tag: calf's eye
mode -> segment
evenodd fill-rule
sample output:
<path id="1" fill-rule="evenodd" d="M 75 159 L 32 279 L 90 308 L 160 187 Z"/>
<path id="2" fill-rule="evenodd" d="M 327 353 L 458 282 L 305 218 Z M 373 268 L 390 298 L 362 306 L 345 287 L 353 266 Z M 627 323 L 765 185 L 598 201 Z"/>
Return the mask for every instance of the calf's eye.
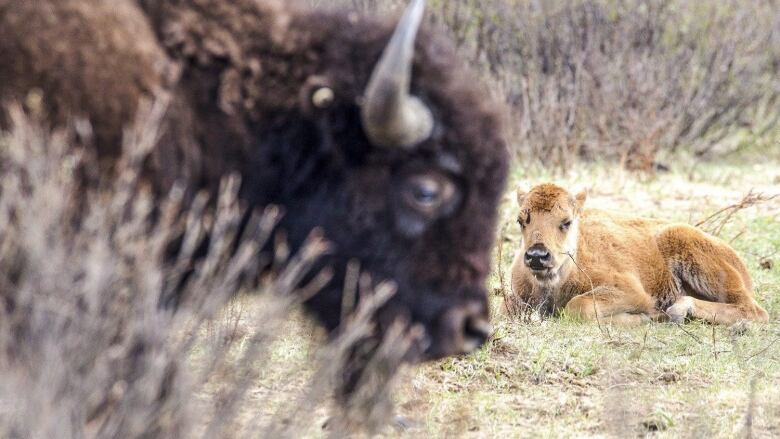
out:
<path id="1" fill-rule="evenodd" d="M 570 227 L 572 223 L 572 221 L 570 220 L 564 220 L 560 225 L 560 230 L 564 232 L 567 231 Z"/>

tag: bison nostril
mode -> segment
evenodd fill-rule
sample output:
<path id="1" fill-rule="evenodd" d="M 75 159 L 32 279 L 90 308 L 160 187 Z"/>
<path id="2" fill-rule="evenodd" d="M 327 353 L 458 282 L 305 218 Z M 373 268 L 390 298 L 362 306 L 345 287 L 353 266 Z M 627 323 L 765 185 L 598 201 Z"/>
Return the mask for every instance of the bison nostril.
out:
<path id="1" fill-rule="evenodd" d="M 464 343 L 463 350 L 466 352 L 470 352 L 475 350 L 485 343 L 491 334 L 492 328 L 490 324 L 485 317 L 479 316 L 473 316 L 465 319 L 465 325 L 463 329 L 463 335 Z"/>
<path id="2" fill-rule="evenodd" d="M 491 326 L 488 320 L 485 304 L 475 301 L 450 308 L 440 316 L 432 331 L 432 343 L 426 354 L 428 359 L 441 358 L 445 356 L 470 353 L 480 347 L 488 338 L 491 332 Z"/>

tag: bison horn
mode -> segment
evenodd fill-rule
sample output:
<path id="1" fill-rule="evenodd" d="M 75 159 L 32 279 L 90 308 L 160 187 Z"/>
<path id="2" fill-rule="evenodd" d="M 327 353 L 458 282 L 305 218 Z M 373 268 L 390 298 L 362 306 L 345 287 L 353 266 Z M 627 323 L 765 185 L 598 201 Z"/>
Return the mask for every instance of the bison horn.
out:
<path id="1" fill-rule="evenodd" d="M 364 129 L 370 141 L 377 146 L 390 148 L 399 147 L 410 149 L 429 138 L 433 130 L 433 117 L 429 108 L 418 98 L 410 95 L 411 73 L 415 39 L 423 16 L 425 4 L 425 0 L 413 0 L 398 24 L 392 37 L 373 71 L 365 93 L 361 114 Z"/>

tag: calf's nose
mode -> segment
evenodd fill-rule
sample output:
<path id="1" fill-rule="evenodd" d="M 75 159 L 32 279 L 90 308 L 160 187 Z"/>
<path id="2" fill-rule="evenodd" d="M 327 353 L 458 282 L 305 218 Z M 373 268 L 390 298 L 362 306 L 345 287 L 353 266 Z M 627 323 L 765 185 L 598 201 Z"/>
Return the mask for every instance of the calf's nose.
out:
<path id="1" fill-rule="evenodd" d="M 543 246 L 539 245 L 534 245 L 525 252 L 524 258 L 526 265 L 532 268 L 545 268 L 549 264 L 551 260 L 551 256 L 549 251 Z"/>

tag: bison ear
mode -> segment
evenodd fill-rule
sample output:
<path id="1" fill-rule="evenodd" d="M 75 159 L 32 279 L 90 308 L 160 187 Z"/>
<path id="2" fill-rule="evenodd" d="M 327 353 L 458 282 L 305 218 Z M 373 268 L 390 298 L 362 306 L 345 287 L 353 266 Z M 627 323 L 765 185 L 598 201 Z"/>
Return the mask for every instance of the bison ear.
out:
<path id="1" fill-rule="evenodd" d="M 525 198 L 528 193 L 527 189 L 523 186 L 521 185 L 517 187 L 516 192 L 516 197 L 518 205 L 518 207 L 522 205 Z"/>
<path id="2" fill-rule="evenodd" d="M 299 91 L 298 99 L 299 106 L 306 114 L 311 115 L 326 109 L 332 105 L 335 99 L 335 95 L 333 90 L 330 86 L 330 82 L 325 76 L 313 75 L 308 77 Z"/>
<path id="3" fill-rule="evenodd" d="M 584 208 L 584 205 L 587 198 L 588 193 L 587 189 L 583 189 L 576 194 L 575 199 L 575 208 L 577 215 L 581 214 Z"/>

